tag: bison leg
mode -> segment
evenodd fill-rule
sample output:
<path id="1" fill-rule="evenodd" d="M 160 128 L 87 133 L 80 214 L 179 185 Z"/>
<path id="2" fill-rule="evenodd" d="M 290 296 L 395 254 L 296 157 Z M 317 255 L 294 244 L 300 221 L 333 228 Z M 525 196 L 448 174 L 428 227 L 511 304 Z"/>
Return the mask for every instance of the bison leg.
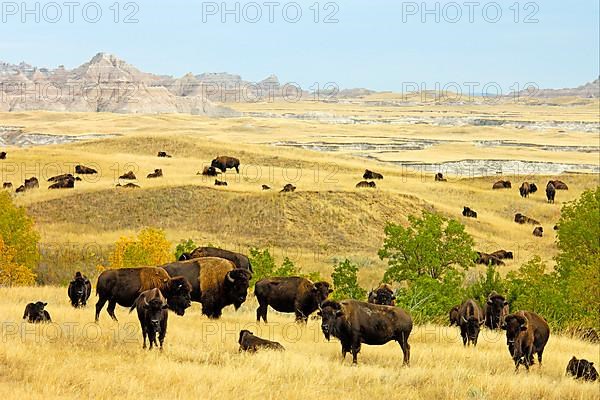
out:
<path id="1" fill-rule="evenodd" d="M 236 171 L 239 175 L 240 170 L 239 172 L 239 165 L 237 165 L 238 166 L 235 166 Z"/>
<path id="2" fill-rule="evenodd" d="M 461 336 L 463 341 L 463 345 L 465 346 L 467 345 L 467 341 L 468 337 L 467 335 L 466 328 L 463 328 L 461 325 Z"/>
<path id="3" fill-rule="evenodd" d="M 143 349 L 146 349 L 147 345 L 146 346 L 147 332 L 145 327 L 146 326 L 142 324 L 142 328 L 143 342 Z"/>
<path id="4" fill-rule="evenodd" d="M 408 338 L 404 333 L 401 338 L 398 342 L 403 352 L 403 366 L 409 366 L 410 362 L 410 346 L 408 342 Z"/>
<path id="5" fill-rule="evenodd" d="M 96 304 L 96 308 L 95 321 L 98 322 L 100 313 L 105 304 L 107 300 L 106 298 L 100 297 L 100 298 Z"/>
<path id="6" fill-rule="evenodd" d="M 257 322 L 260 322 L 261 317 L 266 324 L 267 322 L 267 318 L 268 304 L 263 304 L 259 302 L 259 307 L 258 307 L 256 312 L 257 316 Z"/>
<path id="7" fill-rule="evenodd" d="M 118 322 L 118 320 L 116 317 L 115 313 L 116 301 L 112 300 L 109 300 L 109 303 L 107 309 L 108 314 L 110 315 L 113 320 Z"/>
<path id="8" fill-rule="evenodd" d="M 308 318 L 303 312 L 297 309 L 295 312 L 295 322 L 307 324 Z"/>

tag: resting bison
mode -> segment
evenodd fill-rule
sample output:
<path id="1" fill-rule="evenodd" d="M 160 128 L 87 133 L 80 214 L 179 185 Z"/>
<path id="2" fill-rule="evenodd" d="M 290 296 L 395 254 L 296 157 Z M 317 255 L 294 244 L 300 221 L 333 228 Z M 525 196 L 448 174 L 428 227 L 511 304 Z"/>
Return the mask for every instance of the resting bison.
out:
<path id="1" fill-rule="evenodd" d="M 267 185 L 263 184 L 262 186 L 262 190 L 265 191 L 271 190 L 271 187 Z"/>
<path id="2" fill-rule="evenodd" d="M 162 169 L 155 169 L 154 172 L 147 175 L 147 179 L 153 179 L 163 177 L 163 174 Z"/>
<path id="3" fill-rule="evenodd" d="M 435 177 L 435 181 L 438 182 L 447 182 L 447 179 L 445 179 L 442 173 L 436 173 Z"/>
<path id="4" fill-rule="evenodd" d="M 177 314 L 181 316 L 185 314 L 185 309 L 191 305 L 190 294 L 192 287 L 187 279 L 181 276 L 169 275 L 164 269 L 155 267 L 145 267 L 141 268 L 126 268 L 103 271 L 98 278 L 96 289 L 99 299 L 96 305 L 96 313 L 95 318 L 98 322 L 100 312 L 104 305 L 108 301 L 107 311 L 113 320 L 117 320 L 114 311 L 117 304 L 126 307 L 131 307 L 140 294 L 151 289 L 158 288 L 167 299 L 168 307 Z"/>
<path id="5" fill-rule="evenodd" d="M 191 300 L 202 304 L 202 313 L 212 319 L 220 318 L 223 308 L 233 304 L 236 310 L 245 302 L 250 280 L 252 275 L 248 270 L 236 268 L 233 262 L 225 259 L 213 257 L 197 258 L 189 261 L 177 262 L 162 266 L 171 276 L 181 275 L 187 278 L 192 284 Z"/>
<path id="6" fill-rule="evenodd" d="M 460 305 L 455 305 L 457 306 L 452 307 L 449 313 L 449 319 L 450 325 L 448 326 L 452 326 L 454 325 L 459 326 L 460 324 L 460 312 L 459 314 L 460 309 Z"/>
<path id="7" fill-rule="evenodd" d="M 70 180 L 81 181 L 81 178 L 77 177 L 75 177 L 71 174 L 61 174 L 63 175 L 58 175 L 50 178 L 46 181 L 51 182 L 59 182 L 65 180 Z"/>
<path id="8" fill-rule="evenodd" d="M 238 342 L 240 346 L 239 348 L 239 352 L 246 351 L 251 352 L 255 352 L 261 349 L 267 349 L 280 351 L 284 351 L 285 349 L 280 343 L 271 341 L 254 336 L 253 332 L 246 330 L 241 330 L 239 336 Z"/>
<path id="9" fill-rule="evenodd" d="M 379 173 L 371 171 L 367 169 L 366 169 L 363 175 L 363 179 L 368 180 L 379 180 L 383 179 L 383 175 Z"/>
<path id="10" fill-rule="evenodd" d="M 254 293 L 260 306 L 256 310 L 257 322 L 262 318 L 265 323 L 267 322 L 267 313 L 269 305 L 277 311 L 285 313 L 295 313 L 296 322 L 307 322 L 309 316 L 318 309 L 320 304 L 327 299 L 328 296 L 332 291 L 328 282 L 320 282 L 314 283 L 307 279 L 299 277 L 276 277 L 274 278 L 268 278 L 258 281 L 255 285 Z"/>
<path id="11" fill-rule="evenodd" d="M 473 218 L 477 219 L 477 212 L 476 212 L 468 207 L 464 206 L 464 208 L 462 214 L 464 217 Z"/>
<path id="12" fill-rule="evenodd" d="M 214 185 L 217 186 L 228 186 L 227 182 L 223 181 L 218 181 L 220 180 L 215 179 L 215 181 Z"/>
<path id="13" fill-rule="evenodd" d="M 362 181 L 356 184 L 356 188 L 376 188 L 376 183 L 374 182 Z"/>
<path id="14" fill-rule="evenodd" d="M 91 294 L 91 283 L 87 277 L 80 272 L 76 272 L 75 276 L 68 286 L 68 295 L 72 305 L 75 308 L 84 307 Z"/>
<path id="15" fill-rule="evenodd" d="M 72 176 L 65 176 L 60 180 L 56 180 L 53 184 L 48 187 L 49 190 L 64 189 L 70 189 L 75 187 L 75 183 L 76 179 Z"/>
<path id="16" fill-rule="evenodd" d="M 566 369 L 566 375 L 570 375 L 576 379 L 582 379 L 585 381 L 596 381 L 598 378 L 598 373 L 594 366 L 593 367 L 593 362 L 590 362 L 584 359 L 577 359 L 574 355 L 569 362 Z"/>
<path id="17" fill-rule="evenodd" d="M 202 175 L 204 176 L 215 177 L 219 174 L 215 168 L 215 167 L 210 166 L 212 167 L 205 166 L 207 167 L 204 167 L 203 171 L 201 174 Z M 200 173 L 198 174 L 199 175 L 200 175 Z"/>
<path id="18" fill-rule="evenodd" d="M 6 152 L 0 152 L 0 160 L 6 160 L 7 154 Z"/>
<path id="19" fill-rule="evenodd" d="M 553 182 L 548 182 L 546 189 L 546 194 L 548 203 L 554 203 L 556 192 L 555 186 L 551 183 Z"/>
<path id="20" fill-rule="evenodd" d="M 401 308 L 373 304 L 352 300 L 346 300 L 338 302 L 328 300 L 323 303 L 318 314 L 323 318 L 321 326 L 324 336 L 328 341 L 332 335 L 340 340 L 342 347 L 342 355 L 344 359 L 348 351 L 353 355 L 353 363 L 357 365 L 357 356 L 360 351 L 362 343 L 369 345 L 382 345 L 393 340 L 398 342 L 403 352 L 403 365 L 409 365 L 410 359 L 410 346 L 408 341 L 413 325 L 411 317 Z"/>
<path id="21" fill-rule="evenodd" d="M 459 310 L 459 325 L 464 346 L 472 343 L 475 347 L 477 344 L 478 338 L 481 326 L 485 323 L 485 317 L 481 308 L 474 299 L 469 299 L 462 304 Z"/>
<path id="22" fill-rule="evenodd" d="M 75 168 L 75 173 L 81 175 L 86 175 L 97 174 L 97 172 L 95 169 L 91 168 L 81 165 L 77 165 Z"/>
<path id="23" fill-rule="evenodd" d="M 24 185 L 19 186 L 16 190 L 16 193 L 24 193 L 26 190 Z"/>
<path id="24" fill-rule="evenodd" d="M 529 366 L 533 365 L 534 361 L 533 355 L 537 352 L 540 367 L 542 363 L 542 355 L 550 334 L 549 326 L 543 318 L 532 312 L 522 311 L 515 312 L 517 313 L 506 315 L 502 329 L 506 330 L 507 346 L 515 364 L 517 371 L 521 363 L 529 370 Z"/>
<path id="25" fill-rule="evenodd" d="M 501 260 L 504 259 L 513 259 L 513 253 L 509 251 L 503 250 L 498 250 L 498 251 L 491 253 L 490 256 L 496 257 L 496 258 Z"/>
<path id="26" fill-rule="evenodd" d="M 529 184 L 528 182 L 524 182 L 521 186 L 519 190 L 521 197 L 525 198 L 529 196 L 529 194 L 531 194 L 537 192 L 537 186 L 533 183 Z"/>
<path id="27" fill-rule="evenodd" d="M 47 323 L 52 322 L 50 315 L 47 310 L 44 309 L 48 303 L 37 301 L 39 302 L 33 303 L 29 303 L 26 307 L 24 312 L 23 319 L 27 320 L 27 322 L 32 323 Z"/>
<path id="28" fill-rule="evenodd" d="M 211 161 L 211 166 L 220 170 L 225 173 L 227 169 L 235 169 L 238 174 L 239 172 L 240 161 L 236 158 L 225 156 L 220 156 Z"/>
<path id="29" fill-rule="evenodd" d="M 37 178 L 35 177 L 31 177 L 33 178 L 27 179 L 25 180 L 24 185 L 25 189 L 28 190 L 32 189 L 39 188 L 39 182 Z"/>
<path id="30" fill-rule="evenodd" d="M 291 184 L 286 184 L 282 190 L 281 189 L 280 193 L 293 193 L 297 189 L 296 186 L 295 186 Z"/>
<path id="31" fill-rule="evenodd" d="M 370 292 L 368 296 L 368 303 L 375 304 L 393 306 L 395 305 L 395 297 L 394 292 L 392 288 L 389 284 L 381 284 L 380 286 Z"/>
<path id="32" fill-rule="evenodd" d="M 230 261 L 234 263 L 237 268 L 245 269 L 251 272 L 253 272 L 252 266 L 247 256 L 242 254 L 230 251 L 212 247 L 200 247 L 192 251 L 190 255 L 190 259 L 205 257 L 213 257 L 222 258 Z"/>
<path id="33" fill-rule="evenodd" d="M 512 185 L 510 181 L 504 181 L 502 180 L 497 182 L 493 185 L 492 189 L 501 189 L 512 188 Z"/>
<path id="34" fill-rule="evenodd" d="M 559 180 L 550 180 L 549 183 L 552 183 L 556 190 L 568 190 L 568 186 L 563 182 Z"/>
<path id="35" fill-rule="evenodd" d="M 137 179 L 136 176 L 133 171 L 128 171 L 128 172 L 120 176 L 119 179 L 126 180 L 135 180 Z"/>
<path id="36" fill-rule="evenodd" d="M 520 213 L 516 213 L 515 216 L 514 220 L 516 223 L 523 224 L 529 224 L 538 225 L 541 223 L 540 222 L 534 219 L 528 217 Z"/>
<path id="37" fill-rule="evenodd" d="M 509 305 L 505 298 L 494 291 L 487 298 L 485 313 L 485 325 L 490 329 L 500 329 L 504 322 L 504 319 L 509 312 Z"/>
<path id="38" fill-rule="evenodd" d="M 115 186 L 118 188 L 135 189 L 139 189 L 140 187 L 139 185 L 132 183 L 128 183 L 124 185 L 121 185 L 120 183 Z"/>
<path id="39" fill-rule="evenodd" d="M 13 184 L 10 182 L 4 182 L 3 185 L 3 189 L 11 189 L 13 188 Z"/>
<path id="40" fill-rule="evenodd" d="M 478 256 L 479 257 L 475 260 L 476 264 L 486 265 L 487 266 L 492 265 L 496 265 L 501 266 L 506 264 L 503 261 L 497 257 L 490 254 L 485 253 L 481 252 L 477 252 Z"/>
<path id="41" fill-rule="evenodd" d="M 162 351 L 164 339 L 166 335 L 168 318 L 168 305 L 166 299 L 158 288 L 155 288 L 142 292 L 134 302 L 130 309 L 130 314 L 135 308 L 140 322 L 143 338 L 143 349 L 146 349 L 146 338 L 147 336 L 150 344 L 149 348 L 152 349 L 153 345 L 159 346 Z M 158 332 L 158 345 L 156 341 L 156 335 Z"/>
<path id="42" fill-rule="evenodd" d="M 160 158 L 171 158 L 172 156 L 163 151 L 159 151 L 157 156 Z"/>
<path id="43" fill-rule="evenodd" d="M 543 237 L 543 227 L 536 227 L 533 231 L 533 236 L 539 237 Z"/>

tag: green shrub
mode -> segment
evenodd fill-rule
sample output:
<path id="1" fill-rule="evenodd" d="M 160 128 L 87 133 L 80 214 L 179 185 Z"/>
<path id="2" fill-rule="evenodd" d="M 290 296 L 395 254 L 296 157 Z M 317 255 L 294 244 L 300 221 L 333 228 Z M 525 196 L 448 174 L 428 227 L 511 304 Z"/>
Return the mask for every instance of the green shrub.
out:
<path id="1" fill-rule="evenodd" d="M 361 300 L 365 300 L 367 295 L 367 291 L 359 286 L 357 277 L 358 267 L 357 265 L 350 262 L 351 261 L 347 259 L 341 262 L 337 262 L 334 267 L 334 270 L 331 276 L 333 281 L 334 291 L 331 296 L 332 299 L 337 300 L 350 299 Z"/>
<path id="2" fill-rule="evenodd" d="M 274 258 L 270 253 L 268 249 L 251 248 L 250 251 L 249 260 L 253 269 L 253 276 L 249 286 L 253 287 L 255 283 L 263 279 L 271 277 L 286 277 L 299 275 L 299 271 L 291 260 L 286 257 L 280 267 L 277 267 Z"/>
<path id="3" fill-rule="evenodd" d="M 192 238 L 185 240 L 181 240 L 180 243 L 176 246 L 175 255 L 175 259 L 178 261 L 182 254 L 186 253 L 190 253 L 198 247 L 193 240 Z"/>

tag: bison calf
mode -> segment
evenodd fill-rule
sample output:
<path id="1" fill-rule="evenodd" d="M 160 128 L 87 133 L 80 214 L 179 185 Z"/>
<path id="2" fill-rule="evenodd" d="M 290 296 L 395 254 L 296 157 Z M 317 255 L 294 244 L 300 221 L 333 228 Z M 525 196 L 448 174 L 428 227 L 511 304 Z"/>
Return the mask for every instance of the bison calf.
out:
<path id="1" fill-rule="evenodd" d="M 533 235 L 537 237 L 543 237 L 543 227 L 536 227 L 533 232 Z"/>
<path id="2" fill-rule="evenodd" d="M 514 362 L 517 371 L 520 364 L 525 365 L 527 371 L 534 362 L 533 355 L 537 352 L 540 367 L 542 363 L 542 355 L 550 334 L 550 330 L 546 321 L 542 317 L 532 312 L 521 311 L 507 315 L 502 326 L 502 330 L 506 330 L 507 345 Z"/>
<path id="3" fill-rule="evenodd" d="M 376 188 L 376 183 L 374 182 L 362 181 L 356 184 L 356 188 Z"/>
<path id="4" fill-rule="evenodd" d="M 435 181 L 438 182 L 447 182 L 447 179 L 445 179 L 442 173 L 436 173 L 435 177 Z"/>
<path id="5" fill-rule="evenodd" d="M 468 207 L 464 206 L 464 208 L 462 214 L 464 217 L 473 218 L 477 219 L 477 212 L 476 212 Z"/>
<path id="6" fill-rule="evenodd" d="M 47 323 L 52 322 L 49 312 L 44 308 L 49 303 L 39 301 L 35 303 L 30 303 L 26 306 L 23 317 L 27 322 L 32 323 Z"/>
<path id="7" fill-rule="evenodd" d="M 273 350 L 284 351 L 285 349 L 281 344 L 277 342 L 271 341 L 254 336 L 253 332 L 246 330 L 241 330 L 240 333 L 238 342 L 240 346 L 239 349 L 240 352 L 245 351 L 251 352 L 255 352 L 260 349 L 269 349 Z"/>
<path id="8" fill-rule="evenodd" d="M 459 326 L 460 322 L 460 316 L 459 312 L 460 308 L 460 304 L 456 306 L 452 307 L 449 313 L 449 319 L 450 325 L 448 326 L 452 326 L 454 325 Z"/>
<path id="9" fill-rule="evenodd" d="M 590 362 L 584 359 L 577 359 L 574 355 L 569 362 L 566 369 L 566 375 L 570 375 L 576 379 L 582 379 L 585 381 L 596 381 L 598 377 L 598 373 L 594 366 L 593 367 L 593 362 Z"/>
<path id="10" fill-rule="evenodd" d="M 75 308 L 84 307 L 91 294 L 91 283 L 86 276 L 81 274 L 81 272 L 76 272 L 75 276 L 68 286 L 68 295 L 72 305 Z"/>
<path id="11" fill-rule="evenodd" d="M 142 331 L 143 339 L 143 348 L 146 349 L 146 338 L 147 336 L 150 344 L 150 349 L 155 345 L 160 345 L 160 349 L 162 350 L 167 328 L 168 314 L 168 306 L 167 301 L 159 289 L 155 288 L 141 293 L 130 308 L 130 313 L 136 308 Z M 156 339 L 157 333 L 159 344 L 157 344 Z"/>

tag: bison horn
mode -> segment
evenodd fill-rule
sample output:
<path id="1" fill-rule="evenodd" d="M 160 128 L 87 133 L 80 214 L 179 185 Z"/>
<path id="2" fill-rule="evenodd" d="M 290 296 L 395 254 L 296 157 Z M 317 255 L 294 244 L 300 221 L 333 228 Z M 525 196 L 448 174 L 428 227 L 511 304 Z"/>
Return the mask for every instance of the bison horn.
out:
<path id="1" fill-rule="evenodd" d="M 228 281 L 232 283 L 236 282 L 235 281 L 231 276 L 230 271 L 226 276 Z"/>
<path id="2" fill-rule="evenodd" d="M 143 306 L 147 306 L 145 307 L 149 306 L 149 304 L 145 296 L 143 298 Z"/>
<path id="3" fill-rule="evenodd" d="M 464 316 L 461 316 L 463 322 L 467 323 L 468 322 L 465 318 Z"/>

